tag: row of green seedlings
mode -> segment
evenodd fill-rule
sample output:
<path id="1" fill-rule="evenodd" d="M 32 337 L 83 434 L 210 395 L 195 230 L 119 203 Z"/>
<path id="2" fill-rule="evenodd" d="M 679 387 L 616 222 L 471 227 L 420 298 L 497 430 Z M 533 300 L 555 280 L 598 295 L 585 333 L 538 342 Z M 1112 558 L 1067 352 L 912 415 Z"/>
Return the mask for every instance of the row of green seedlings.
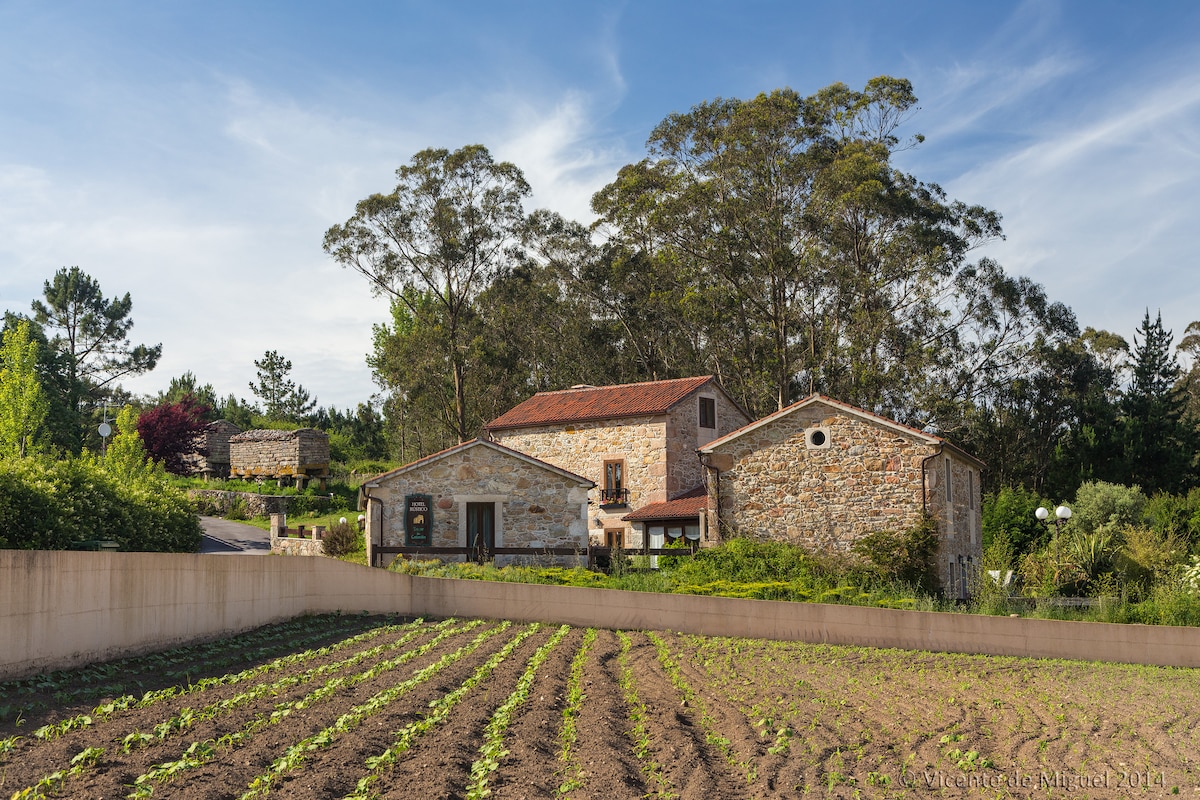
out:
<path id="1" fill-rule="evenodd" d="M 775 663 L 791 664 L 785 655 L 771 649 L 776 643 L 748 640 L 687 636 L 682 639 L 694 648 L 698 668 L 708 673 L 710 685 L 744 715 L 762 739 L 772 739 L 765 752 L 774 755 L 784 755 L 792 749 L 795 732 L 796 702 L 792 685 L 765 701 L 759 700 L 764 694 L 771 695 L 774 676 L 770 670 Z M 749 779 L 757 779 L 757 767 L 752 765 L 746 774 Z M 812 719 L 810 729 L 815 729 L 819 721 L 819 715 Z M 788 708 L 781 707 L 787 698 Z M 815 702 L 824 702 L 814 695 Z"/>
<path id="2" fill-rule="evenodd" d="M 784 696 L 795 695 L 794 688 L 808 688 L 811 702 L 842 713 L 826 724 L 819 711 L 806 726 L 809 732 L 824 724 L 834 736 L 844 737 L 842 729 L 845 714 L 854 715 L 852 706 L 844 695 L 836 697 L 816 692 L 803 678 L 780 687 L 780 678 L 794 679 L 792 673 L 797 663 L 820 663 L 834 667 L 851 651 L 860 656 L 869 651 L 841 646 L 685 637 L 693 642 L 705 668 L 713 678 L 714 684 L 744 713 L 755 719 L 761 736 L 775 735 L 775 741 L 767 752 L 778 753 L 785 752 L 792 740 L 793 729 L 786 724 L 800 713 L 793 698 L 787 709 L 779 707 Z M 956 747 L 963 737 L 953 732 L 941 737 L 941 754 L 966 773 L 994 767 L 993 761 L 975 750 Z M 882 681 L 877 673 L 866 686 L 857 676 L 844 679 L 843 687 L 848 690 L 858 686 L 872 706 L 891 708 L 879 694 Z M 831 762 L 823 766 L 826 789 L 831 791 L 837 783 L 853 783 L 854 779 L 845 774 L 842 749 L 838 748 Z M 871 733 L 864 729 L 846 741 L 845 752 L 855 754 L 862 765 L 865 744 L 871 741 Z M 875 786 L 890 786 L 892 779 L 885 770 L 882 755 L 877 766 L 866 771 L 866 783 Z M 917 753 L 913 752 L 898 765 L 900 783 L 910 785 L 913 779 L 910 772 Z M 895 660 L 896 656 L 885 651 L 870 650 L 871 662 Z M 815 754 L 825 751 L 825 743 L 808 742 L 808 749 Z M 923 674 L 924 667 L 913 667 L 910 654 L 905 669 Z M 931 739 L 937 734 L 931 731 L 920 735 Z M 946 702 L 952 705 L 957 701 L 951 696 Z M 763 693 L 776 695 L 762 700 Z M 714 651 L 720 654 L 721 658 L 713 658 Z M 776 674 L 782 666 L 783 675 Z M 959 688 L 969 689 L 969 683 Z"/>
<path id="3" fill-rule="evenodd" d="M 56 700 L 68 700 L 96 690 L 88 685 L 116 675 L 134 672 L 149 672 L 160 678 L 165 675 L 184 675 L 209 659 L 242 659 L 256 654 L 256 649 L 275 640 L 294 645 L 297 634 L 306 635 L 315 630 L 322 635 L 334 624 L 339 624 L 336 614 L 307 617 L 259 629 L 228 639 L 170 649 L 165 651 L 98 664 L 75 670 L 60 670 L 5 684 L 0 684 L 0 701 L 10 694 L 29 694 L 41 691 L 53 692 Z M 0 719 L 12 710 L 7 706 L 0 706 Z"/>
<path id="4" fill-rule="evenodd" d="M 55 792 L 68 779 L 79 775 L 94 765 L 105 752 L 103 748 L 88 747 L 72 758 L 69 768 L 65 770 L 60 770 L 43 777 L 34 785 L 17 791 L 10 796 L 10 800 L 33 800 L 47 797 Z"/>
<path id="5" fill-rule="evenodd" d="M 742 773 L 747 783 L 751 783 L 757 778 L 757 766 L 750 760 L 739 760 L 729 739 L 720 733 L 703 699 L 687 681 L 678 662 L 671 652 L 666 642 L 658 635 L 652 632 L 645 633 L 655 647 L 658 660 L 672 684 L 679 693 L 686 707 L 694 710 L 699 717 L 701 728 L 708 743 L 716 747 L 730 766 Z M 788 738 L 783 738 L 782 743 L 778 741 L 768 752 L 781 753 L 786 750 Z M 779 735 L 790 737 L 790 729 L 782 729 Z"/>
<path id="6" fill-rule="evenodd" d="M 186 661 L 193 662 L 210 654 L 218 653 L 230 643 L 230 639 L 170 649 L 162 652 L 93 665 L 84 668 L 71 670 L 59 670 L 16 681 L 0 684 L 0 700 L 6 699 L 9 694 L 21 695 L 42 691 L 53 692 L 61 690 L 65 687 L 91 684 L 138 667 L 143 671 L 152 670 L 157 674 L 170 664 Z M 251 642 L 280 637 L 303 630 L 317 617 L 301 619 L 262 629 L 235 638 L 240 641 Z"/>
<path id="7" fill-rule="evenodd" d="M 504 748 L 504 737 L 511 723 L 515 711 L 528 699 L 537 671 L 555 648 L 570 631 L 570 626 L 562 625 L 546 643 L 539 648 L 529 660 L 513 691 L 492 715 L 485 729 L 484 742 L 480 749 L 480 756 L 473 762 L 467 790 L 467 800 L 481 800 L 491 795 L 489 784 L 492 774 L 498 769 L 501 759 L 510 752 Z"/>
<path id="8" fill-rule="evenodd" d="M 563 719 L 559 736 L 560 746 L 559 760 L 562 764 L 560 773 L 562 780 L 556 792 L 561 796 L 584 786 L 582 763 L 575 748 L 578 737 L 577 722 L 587 695 L 583 692 L 583 683 L 585 668 L 589 653 L 597 638 L 597 629 L 589 628 L 585 633 L 582 643 L 571 663 L 566 693 L 566 703 L 562 713 Z"/>
<path id="9" fill-rule="evenodd" d="M 294 674 L 286 675 L 272 682 L 258 684 L 245 691 L 197 710 L 190 708 L 184 708 L 167 720 L 155 726 L 153 734 L 136 731 L 126 736 L 122 741 L 122 749 L 127 753 L 136 747 L 142 747 L 155 741 L 162 741 L 174 733 L 184 731 L 199 722 L 214 719 L 268 695 L 276 695 L 293 687 L 309 683 L 319 677 L 351 668 L 364 661 L 402 647 L 425 632 L 418 621 L 405 626 L 408 630 L 397 640 L 380 644 L 341 660 L 329 663 Z"/>
<path id="10" fill-rule="evenodd" d="M 186 687 L 174 686 L 147 692 L 140 699 L 128 694 L 95 707 L 90 714 L 82 714 L 40 727 L 32 733 L 33 738 L 43 741 L 50 741 L 67 733 L 89 727 L 93 722 L 92 713 L 106 722 L 121 711 L 145 708 L 170 698 L 204 692 L 217 687 L 237 684 L 270 672 L 293 666 L 370 640 L 389 633 L 419 626 L 424 621 L 418 620 L 408 624 L 379 626 L 331 645 L 282 656 L 270 662 L 236 673 L 203 679 Z M 0 759 L 11 752 L 24 737 L 17 735 L 0 740 Z M 155 738 L 148 735 L 142 735 L 145 743 Z"/>
<path id="11" fill-rule="evenodd" d="M 507 659 L 524 641 L 540 629 L 540 623 L 532 623 L 516 635 L 500 650 L 494 654 L 457 688 L 432 703 L 430 711 L 421 719 L 408 725 L 396 732 L 396 740 L 389 748 L 379 755 L 368 758 L 366 764 L 370 772 L 358 781 L 354 790 L 343 800 L 371 800 L 375 795 L 372 788 L 385 771 L 393 767 L 421 736 L 448 717 L 451 711 L 478 685 L 485 681 L 497 667 Z M 249 796 L 244 795 L 240 800 L 250 800 Z"/>
<path id="12" fill-rule="evenodd" d="M 185 770 L 204 765 L 220 752 L 244 745 L 264 729 L 280 723 L 293 713 L 325 701 L 342 692 L 397 668 L 434 650 L 447 639 L 478 627 L 482 621 L 472 621 L 458 627 L 452 627 L 458 620 L 447 620 L 434 627 L 438 633 L 426 643 L 393 659 L 382 661 L 363 672 L 350 676 L 334 677 L 296 701 L 276 705 L 272 711 L 258 714 L 239 730 L 224 735 L 218 739 L 191 743 L 177 760 L 153 765 L 130 784 L 128 798 L 145 798 L 153 796 L 155 785 L 167 783 Z"/>
<path id="13" fill-rule="evenodd" d="M 662 799 L 678 797 L 663 772 L 663 766 L 652 757 L 649 735 L 647 708 L 637 695 L 636 684 L 629 658 L 632 641 L 629 635 L 622 631 L 616 632 L 620 642 L 618 661 L 620 671 L 619 682 L 628 710 L 628 718 L 632 727 L 627 733 L 632 739 L 635 756 L 642 764 L 642 772 L 647 775 L 650 785 L 657 787 L 652 790 L 653 796 Z"/>
<path id="14" fill-rule="evenodd" d="M 211 671 L 226 667 L 230 664 L 269 657 L 282 651 L 288 652 L 328 636 L 331 626 L 345 623 L 332 614 L 318 617 L 303 617 L 299 621 L 263 628 L 237 637 L 92 666 L 79 670 L 48 673 L 8 685 L 12 693 L 30 694 L 40 691 L 50 692 L 57 703 L 123 694 L 129 685 L 140 687 L 142 682 L 128 679 L 130 675 L 150 672 L 159 680 L 187 680 L 200 669 Z M 24 716 L 50 706 L 46 701 L 0 704 L 0 722 L 13 717 L 19 727 Z M 114 675 L 126 675 L 126 682 L 86 685 Z M 5 699 L 6 693 L 0 689 L 0 700 Z"/>
<path id="15" fill-rule="evenodd" d="M 162 741 L 174 733 L 185 730 L 198 722 L 215 718 L 266 694 L 274 694 L 282 689 L 309 681 L 318 676 L 342 669 L 366 659 L 402 646 L 423 633 L 421 619 L 401 626 L 391 626 L 397 629 L 409 629 L 399 641 L 382 644 L 337 663 L 324 665 L 296 676 L 287 676 L 273 683 L 263 684 L 227 699 L 210 705 L 198 711 L 186 708 L 154 728 L 153 734 L 136 731 L 121 739 L 122 750 L 127 753 L 136 747 Z M 153 766 L 142 782 L 148 788 L 153 781 L 165 782 L 186 768 L 197 766 L 208 760 L 216 751 L 206 743 L 193 743 L 178 760 Z M 27 797 L 41 797 L 46 789 L 53 789 L 70 777 L 75 777 L 88 767 L 95 765 L 97 758 L 91 758 L 70 771 L 59 771 L 41 779 L 32 787 L 27 787 Z M 290 711 L 275 710 L 268 719 L 270 725 L 282 720 Z M 363 679 L 378 673 L 381 667 L 377 666 L 357 677 Z M 337 679 L 339 685 L 328 688 L 323 696 L 327 696 L 340 687 L 344 679 Z M 229 734 L 227 744 L 231 745 L 241 740 L 237 734 Z M 416 654 L 407 654 L 393 661 L 401 663 L 412 658 Z M 453 623 L 452 619 L 434 626 L 439 629 Z M 139 789 L 144 793 L 136 796 L 147 796 L 152 789 Z M 440 637 L 429 648 L 440 642 Z M 327 652 L 334 648 L 321 648 Z"/>
<path id="16" fill-rule="evenodd" d="M 498 625 L 481 632 L 469 643 L 443 656 L 436 662 L 420 670 L 410 678 L 376 694 L 365 702 L 354 707 L 340 717 L 331 725 L 289 747 L 268 769 L 251 780 L 246 791 L 240 796 L 240 800 L 250 800 L 268 795 L 275 784 L 286 775 L 302 766 L 309 752 L 329 746 L 341 735 L 355 728 L 365 719 L 384 711 L 388 705 L 432 678 L 442 670 L 473 652 L 493 636 L 505 632 L 512 624 L 505 620 Z M 536 628 L 531 626 L 514 638 L 519 642 L 533 633 Z"/>

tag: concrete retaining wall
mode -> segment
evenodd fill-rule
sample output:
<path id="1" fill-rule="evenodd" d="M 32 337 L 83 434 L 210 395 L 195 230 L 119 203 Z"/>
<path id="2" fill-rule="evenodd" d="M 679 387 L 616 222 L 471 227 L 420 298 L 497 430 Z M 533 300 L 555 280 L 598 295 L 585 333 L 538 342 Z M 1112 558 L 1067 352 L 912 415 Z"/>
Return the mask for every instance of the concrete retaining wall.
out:
<path id="1" fill-rule="evenodd" d="M 1192 667 L 1200 666 L 1200 629 L 1006 618 L 827 605 L 626 592 L 598 589 L 449 580 L 400 575 L 325 558 L 245 557 L 168 554 L 0 550 L 0 680 L 223 636 L 303 614 L 336 611 L 441 616 L 500 617 L 622 629 L 665 629 L 701 634 L 1000 655 L 1063 658 Z"/>

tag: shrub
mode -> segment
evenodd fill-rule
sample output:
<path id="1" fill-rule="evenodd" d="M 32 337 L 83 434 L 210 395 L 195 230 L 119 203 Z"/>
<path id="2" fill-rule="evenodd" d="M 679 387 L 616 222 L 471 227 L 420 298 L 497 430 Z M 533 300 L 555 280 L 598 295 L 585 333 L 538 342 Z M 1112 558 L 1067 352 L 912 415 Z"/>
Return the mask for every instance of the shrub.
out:
<path id="1" fill-rule="evenodd" d="M 681 582 L 701 584 L 723 580 L 740 583 L 804 580 L 810 578 L 813 562 L 802 548 L 788 543 L 752 540 L 747 537 L 731 538 L 717 547 L 701 549 L 690 559 L 679 559 L 672 572 L 674 578 Z"/>
<path id="2" fill-rule="evenodd" d="M 1072 508 L 1073 514 L 1069 523 L 1071 531 L 1089 534 L 1101 530 L 1114 533 L 1127 526 L 1139 526 L 1144 524 L 1144 515 L 1147 499 L 1138 486 L 1129 487 L 1098 481 L 1083 483 L 1078 490 Z"/>
<path id="3" fill-rule="evenodd" d="M 1161 535 L 1171 536 L 1177 541 L 1192 547 L 1200 543 L 1200 488 L 1194 488 L 1187 495 L 1157 494 L 1148 500 L 1144 510 L 1145 516 L 1153 529 Z"/>
<path id="4" fill-rule="evenodd" d="M 907 584 L 927 593 L 936 592 L 938 580 L 936 559 L 938 544 L 936 526 L 932 518 L 928 517 L 919 524 L 905 532 L 880 531 L 866 535 L 852 545 L 851 551 L 867 559 L 886 580 Z"/>
<path id="5" fill-rule="evenodd" d="M 249 515 L 247 505 L 243 497 L 234 496 L 230 501 L 223 515 L 226 520 L 240 521 L 249 520 Z"/>
<path id="6" fill-rule="evenodd" d="M 184 456 L 194 451 L 196 443 L 196 435 L 205 429 L 206 417 L 212 410 L 189 393 L 175 403 L 166 403 L 142 412 L 137 421 L 137 430 L 150 457 L 162 463 L 168 472 L 175 474 L 184 474 L 187 470 Z"/>
<path id="7" fill-rule="evenodd" d="M 327 556 L 340 557 L 361 549 L 363 543 L 362 535 L 349 522 L 340 522 L 331 526 L 325 534 L 323 540 L 324 551 Z"/>
<path id="8" fill-rule="evenodd" d="M 1159 580 L 1167 577 L 1175 566 L 1184 562 L 1188 553 L 1186 534 L 1170 528 L 1166 530 L 1141 526 L 1132 526 L 1122 529 L 1122 545 L 1116 559 L 1116 565 L 1128 581 L 1146 588 Z"/>
<path id="9" fill-rule="evenodd" d="M 1046 527 L 1036 519 L 1035 512 L 1038 506 L 1050 506 L 1035 493 L 1019 488 L 1004 487 L 997 494 L 984 497 L 981 516 L 983 546 L 985 551 L 994 540 L 1002 537 L 1008 541 L 1014 554 L 1029 552 L 1045 542 L 1048 537 Z"/>
<path id="10" fill-rule="evenodd" d="M 121 475 L 115 475 L 93 456 L 86 453 L 80 457 L 58 460 L 36 457 L 0 462 L 0 530 L 5 530 L 6 546 L 21 549 L 65 549 L 75 541 L 93 539 L 113 539 L 126 551 L 196 552 L 202 535 L 199 521 L 184 493 L 170 486 L 159 472 L 143 465 L 130 473 L 122 463 Z"/>

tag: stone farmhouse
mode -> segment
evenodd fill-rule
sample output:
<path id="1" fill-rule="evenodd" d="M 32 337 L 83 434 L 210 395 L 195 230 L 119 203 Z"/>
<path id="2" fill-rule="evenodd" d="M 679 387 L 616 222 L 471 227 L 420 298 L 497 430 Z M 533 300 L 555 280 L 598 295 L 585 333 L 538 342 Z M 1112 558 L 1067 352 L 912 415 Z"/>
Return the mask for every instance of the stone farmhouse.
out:
<path id="1" fill-rule="evenodd" d="M 486 425 L 485 433 L 493 441 L 585 477 L 597 484 L 590 498 L 589 542 L 597 546 L 661 547 L 666 540 L 701 540 L 705 505 L 704 474 L 696 449 L 749 423 L 749 416 L 730 398 L 711 375 L 691 378 L 599 387 L 581 386 L 561 391 L 540 392 Z"/>
<path id="2" fill-rule="evenodd" d="M 845 550 L 859 537 L 879 530 L 907 530 L 929 515 L 938 527 L 941 584 L 949 596 L 965 596 L 967 576 L 982 556 L 980 474 L 985 464 L 944 439 L 817 394 L 754 422 L 710 375 L 692 378 L 540 392 L 486 425 L 483 439 L 466 443 L 373 478 L 364 488 L 369 542 L 390 546 L 413 545 L 411 516 L 429 508 L 433 522 L 422 543 L 462 547 L 482 541 L 501 546 L 658 548 L 675 541 L 708 547 L 734 535 L 794 542 L 812 547 Z"/>
<path id="3" fill-rule="evenodd" d="M 471 548 L 483 556 L 499 547 L 529 548 L 534 559 L 540 547 L 573 548 L 581 555 L 573 559 L 579 564 L 587 546 L 588 493 L 595 485 L 589 479 L 492 442 L 474 439 L 380 475 L 365 483 L 361 490 L 367 518 L 368 563 L 374 563 L 375 546 L 419 546 Z M 504 554 L 495 558 L 499 564 L 529 559 Z"/>
<path id="4" fill-rule="evenodd" d="M 817 394 L 698 448 L 708 472 L 706 504 L 711 538 L 733 534 L 796 542 L 809 547 L 845 550 L 863 534 L 884 530 L 899 531 L 913 527 L 928 513 L 938 527 L 940 584 L 949 596 L 966 597 L 968 575 L 982 557 L 980 472 L 985 464 L 946 440 Z"/>

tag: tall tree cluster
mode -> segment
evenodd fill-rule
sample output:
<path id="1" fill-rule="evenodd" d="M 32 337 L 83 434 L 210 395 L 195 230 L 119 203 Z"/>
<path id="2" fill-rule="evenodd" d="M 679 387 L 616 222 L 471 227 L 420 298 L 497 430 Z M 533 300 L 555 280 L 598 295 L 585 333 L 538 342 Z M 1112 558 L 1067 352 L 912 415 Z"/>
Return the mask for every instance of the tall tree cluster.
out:
<path id="1" fill-rule="evenodd" d="M 668 117 L 650 133 L 646 158 L 624 167 L 592 200 L 597 222 L 588 227 L 544 209 L 525 213 L 529 187 L 516 165 L 495 161 L 481 145 L 422 151 L 398 171 L 395 189 L 363 199 L 347 222 L 329 228 L 323 244 L 333 259 L 366 277 L 372 290 L 392 298 L 392 319 L 377 326 L 369 363 L 385 395 L 384 410 L 400 458 L 422 455 L 476 434 L 483 423 L 538 390 L 712 373 L 754 415 L 766 414 L 812 392 L 820 392 L 922 428 L 981 442 L 1032 420 L 1044 431 L 1056 431 L 1086 411 L 1089 371 L 1102 369 L 1083 344 L 1073 313 L 1028 279 L 1010 276 L 994 260 L 970 260 L 974 247 L 1002 235 L 999 213 L 947 197 L 944 191 L 896 168 L 895 154 L 923 140 L 900 132 L 917 108 L 909 81 L 884 76 L 856 91 L 837 83 L 807 97 L 787 88 L 745 100 L 720 98 Z M 1074 364 L 1070 381 L 1081 394 L 1065 407 L 1055 398 L 1063 364 Z"/>

